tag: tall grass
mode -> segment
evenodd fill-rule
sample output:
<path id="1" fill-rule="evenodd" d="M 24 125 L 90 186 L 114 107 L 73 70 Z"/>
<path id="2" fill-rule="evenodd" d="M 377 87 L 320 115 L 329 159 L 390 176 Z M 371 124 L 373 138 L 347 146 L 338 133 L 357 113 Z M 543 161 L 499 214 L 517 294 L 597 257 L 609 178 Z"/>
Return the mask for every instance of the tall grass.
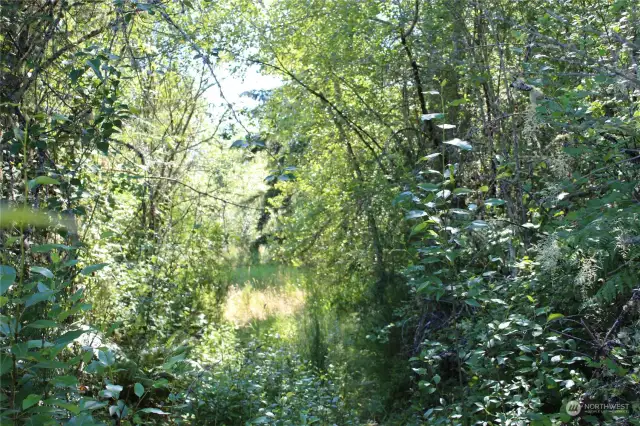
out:
<path id="1" fill-rule="evenodd" d="M 269 264 L 257 264 L 259 265 L 240 266 L 231 271 L 229 278 L 230 288 L 228 292 L 224 309 L 224 319 L 238 327 L 246 327 L 250 325 L 253 331 L 269 329 L 275 332 L 281 332 L 277 328 L 283 327 L 288 329 L 292 328 L 286 322 L 295 322 L 294 317 L 303 311 L 306 297 L 304 286 L 305 271 L 287 265 Z M 244 330 L 251 333 L 251 330 Z"/>
<path id="2" fill-rule="evenodd" d="M 241 288 L 249 284 L 255 289 L 263 290 L 269 288 L 293 287 L 298 288 L 302 287 L 305 271 L 291 266 L 275 264 L 256 264 L 258 265 L 239 266 L 231 271 L 229 279 L 230 284 Z"/>
<path id="3" fill-rule="evenodd" d="M 305 302 L 305 294 L 303 290 L 288 286 L 280 288 L 256 288 L 250 282 L 243 287 L 233 286 L 229 291 L 225 305 L 224 316 L 226 320 L 238 326 L 245 326 L 251 322 L 260 321 L 265 321 L 273 317 L 286 317 L 294 315 L 301 311 Z"/>

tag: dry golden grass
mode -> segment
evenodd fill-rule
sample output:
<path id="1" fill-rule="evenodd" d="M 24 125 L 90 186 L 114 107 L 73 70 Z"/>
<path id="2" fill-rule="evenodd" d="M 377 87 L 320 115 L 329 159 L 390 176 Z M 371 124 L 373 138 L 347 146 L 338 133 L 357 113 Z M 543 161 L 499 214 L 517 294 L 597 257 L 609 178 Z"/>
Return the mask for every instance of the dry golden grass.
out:
<path id="1" fill-rule="evenodd" d="M 276 289 L 272 288 L 260 289 L 255 289 L 250 286 L 242 288 L 234 286 L 229 291 L 225 306 L 224 316 L 226 320 L 233 323 L 238 326 L 243 326 L 255 320 L 265 320 L 272 317 L 280 317 L 293 315 L 299 312 L 303 308 L 305 301 L 304 292 L 299 289 Z"/>

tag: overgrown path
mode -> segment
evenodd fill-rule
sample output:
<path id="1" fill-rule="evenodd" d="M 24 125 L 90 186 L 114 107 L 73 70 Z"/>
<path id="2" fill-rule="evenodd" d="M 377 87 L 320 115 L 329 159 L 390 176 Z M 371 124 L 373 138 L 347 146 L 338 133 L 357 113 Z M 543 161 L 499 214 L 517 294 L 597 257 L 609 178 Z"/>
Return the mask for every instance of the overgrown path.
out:
<path id="1" fill-rule="evenodd" d="M 363 425 L 416 426 L 640 424 L 640 8 L 637 0 L 215 0 L 0 0 L 0 424 L 21 426 L 253 425 Z"/>

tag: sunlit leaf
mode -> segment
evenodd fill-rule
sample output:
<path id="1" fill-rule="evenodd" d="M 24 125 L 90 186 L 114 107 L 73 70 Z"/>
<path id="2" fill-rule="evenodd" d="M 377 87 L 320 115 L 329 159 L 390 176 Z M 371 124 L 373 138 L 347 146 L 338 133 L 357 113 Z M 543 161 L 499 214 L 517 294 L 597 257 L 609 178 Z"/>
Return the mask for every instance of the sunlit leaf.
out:
<path id="1" fill-rule="evenodd" d="M 35 253 L 39 253 L 48 252 L 55 249 L 66 250 L 70 250 L 74 249 L 74 247 L 62 244 L 44 244 L 42 245 L 35 245 L 31 247 L 31 251 Z"/>
<path id="2" fill-rule="evenodd" d="M 44 404 L 49 405 L 57 406 L 58 407 L 63 408 L 68 411 L 75 414 L 79 414 L 81 410 L 79 406 L 63 401 L 58 399 L 52 398 L 53 399 L 48 399 L 43 402 Z"/>
<path id="3" fill-rule="evenodd" d="M 50 300 L 51 298 L 56 292 L 51 290 L 47 290 L 45 291 L 39 292 L 32 295 L 25 301 L 25 307 L 29 307 L 36 304 L 41 302 Z"/>
<path id="4" fill-rule="evenodd" d="M 456 126 L 451 124 L 438 124 L 437 127 L 444 130 L 448 130 L 456 128 Z"/>
<path id="5" fill-rule="evenodd" d="M 423 157 L 419 160 L 420 162 L 424 161 L 428 161 L 433 159 L 439 156 L 441 154 L 439 153 L 433 153 Z"/>
<path id="6" fill-rule="evenodd" d="M 405 217 L 405 219 L 412 219 L 425 216 L 427 215 L 427 213 L 423 211 L 419 210 L 412 210 L 414 211 L 410 211 Z"/>
<path id="7" fill-rule="evenodd" d="M 59 185 L 60 183 L 59 181 L 53 178 L 46 176 L 38 176 L 38 177 L 29 181 L 28 184 L 29 189 L 33 189 L 35 187 L 39 185 Z"/>
<path id="8" fill-rule="evenodd" d="M 171 413 L 168 413 L 156 408 L 145 408 L 138 411 L 139 412 L 154 414 L 161 415 L 168 415 Z"/>
<path id="9" fill-rule="evenodd" d="M 423 183 L 418 185 L 419 187 L 420 188 L 426 191 L 435 191 L 439 190 L 440 186 L 439 184 L 427 183 Z"/>
<path id="10" fill-rule="evenodd" d="M 448 141 L 444 141 L 443 143 L 449 145 L 454 146 L 460 149 L 469 151 L 472 150 L 472 146 L 469 142 L 461 140 L 457 138 Z"/>
<path id="11" fill-rule="evenodd" d="M 30 268 L 31 272 L 37 273 L 51 279 L 55 277 L 54 276 L 52 272 L 48 269 L 43 267 L 37 266 L 33 266 Z"/>
<path id="12" fill-rule="evenodd" d="M 134 392 L 140 399 L 144 393 L 144 388 L 142 384 L 140 383 L 135 383 L 134 388 Z"/>
<path id="13" fill-rule="evenodd" d="M 429 121 L 435 119 L 439 119 L 444 118 L 444 114 L 442 113 L 431 113 L 427 114 L 423 114 L 421 117 L 422 121 Z"/>
<path id="14" fill-rule="evenodd" d="M 548 315 L 547 320 L 548 322 L 551 321 L 565 317 L 564 316 L 564 315 L 560 313 L 553 313 Z"/>
<path id="15" fill-rule="evenodd" d="M 102 269 L 109 264 L 105 263 L 99 263 L 101 264 L 97 264 L 86 266 L 79 272 L 83 275 L 87 276 L 92 274 L 93 273 Z"/>
<path id="16" fill-rule="evenodd" d="M 95 58 L 86 61 L 85 64 L 89 66 L 100 80 L 104 80 L 104 78 L 100 69 L 101 65 L 101 62 L 99 58 Z"/>
<path id="17" fill-rule="evenodd" d="M 510 321 L 506 321 L 499 324 L 498 328 L 501 330 L 503 330 L 507 328 L 511 325 L 511 323 Z"/>
<path id="18" fill-rule="evenodd" d="M 0 265 L 0 295 L 4 294 L 14 282 L 16 278 L 16 271 L 13 267 L 5 265 Z"/>
<path id="19" fill-rule="evenodd" d="M 487 205 L 494 206 L 504 205 L 505 203 L 505 201 L 501 199 L 493 198 L 491 198 L 486 200 L 483 202 Z"/>
<path id="20" fill-rule="evenodd" d="M 445 189 L 436 193 L 436 196 L 440 198 L 447 199 L 451 195 L 451 191 L 446 189 Z"/>
<path id="21" fill-rule="evenodd" d="M 59 324 L 56 322 L 51 320 L 47 320 L 41 319 L 42 320 L 37 320 L 27 325 L 26 327 L 41 329 L 42 328 L 52 328 L 59 327 Z"/>
<path id="22" fill-rule="evenodd" d="M 51 383 L 58 387 L 72 387 L 72 388 L 78 385 L 78 380 L 77 378 L 73 376 L 66 375 L 64 376 L 59 376 L 52 378 Z"/>
<path id="23" fill-rule="evenodd" d="M 22 404 L 23 411 L 31 407 L 36 404 L 41 400 L 41 396 L 36 394 L 30 394 L 24 398 Z"/>
<path id="24" fill-rule="evenodd" d="M 457 188 L 453 191 L 454 195 L 464 195 L 469 194 L 473 192 L 471 189 L 465 188 Z"/>
<path id="25" fill-rule="evenodd" d="M 90 331 L 88 330 L 75 330 L 67 332 L 54 341 L 55 346 L 56 345 L 66 345 L 86 333 Z"/>
<path id="26" fill-rule="evenodd" d="M 81 399 L 79 406 L 82 411 L 89 411 L 98 409 L 103 408 L 107 406 L 107 403 L 94 400 L 90 399 Z"/>

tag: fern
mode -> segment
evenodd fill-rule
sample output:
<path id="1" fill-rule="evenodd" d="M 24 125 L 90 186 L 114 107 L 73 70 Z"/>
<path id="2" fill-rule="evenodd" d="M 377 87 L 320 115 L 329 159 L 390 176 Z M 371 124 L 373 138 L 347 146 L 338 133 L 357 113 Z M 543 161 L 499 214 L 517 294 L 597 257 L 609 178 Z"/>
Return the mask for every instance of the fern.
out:
<path id="1" fill-rule="evenodd" d="M 631 293 L 635 282 L 630 270 L 625 270 L 617 273 L 607 280 L 601 288 L 597 292 L 594 297 L 599 303 L 609 303 L 622 296 L 628 297 Z"/>

